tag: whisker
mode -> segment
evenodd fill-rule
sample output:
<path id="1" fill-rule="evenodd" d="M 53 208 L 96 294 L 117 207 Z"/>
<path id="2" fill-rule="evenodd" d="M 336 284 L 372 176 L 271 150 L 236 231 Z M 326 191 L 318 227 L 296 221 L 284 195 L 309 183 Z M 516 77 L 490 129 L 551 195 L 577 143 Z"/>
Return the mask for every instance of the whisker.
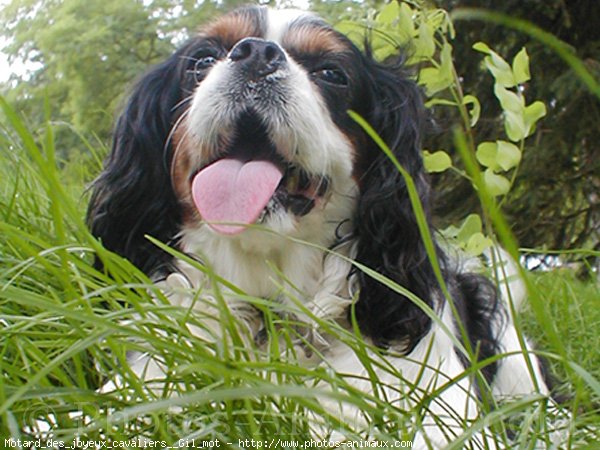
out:
<path id="1" fill-rule="evenodd" d="M 182 151 L 182 145 L 188 137 L 190 130 L 186 128 L 181 138 L 173 150 L 172 161 L 176 160 L 180 151 Z M 183 119 L 189 114 L 189 110 L 186 110 L 178 119 L 174 125 L 167 139 L 166 147 L 172 141 L 173 135 L 175 130 L 177 130 Z M 171 180 L 174 180 L 176 165 L 172 163 L 170 170 Z"/>
<path id="2" fill-rule="evenodd" d="M 190 92 L 190 95 L 189 95 L 183 99 L 171 108 L 171 112 L 175 112 L 179 107 L 183 106 L 183 105 L 193 99 L 193 92 Z"/>
<path id="3" fill-rule="evenodd" d="M 191 61 L 196 62 L 200 59 L 199 58 L 195 58 L 190 56 L 185 55 L 181 55 L 183 56 L 178 57 L 183 60 L 187 60 Z"/>
<path id="4" fill-rule="evenodd" d="M 190 110 L 189 109 L 185 111 L 184 111 L 179 118 L 178 118 L 173 126 L 170 131 L 165 142 L 165 149 L 171 144 L 175 131 L 177 130 L 181 123 L 187 116 L 188 115 Z M 176 149 L 175 149 L 174 154 L 175 156 L 176 150 Z M 184 136 L 185 138 L 185 133 Z"/>
<path id="5" fill-rule="evenodd" d="M 327 176 L 323 175 L 321 175 L 316 186 L 315 190 L 318 196 L 322 197 L 325 194 L 329 188 L 329 180 Z"/>
<path id="6" fill-rule="evenodd" d="M 183 134 L 182 139 L 179 141 L 174 149 L 173 156 L 173 160 L 174 160 L 179 157 L 178 156 L 179 152 L 182 151 L 182 146 L 183 142 L 185 142 L 190 131 L 189 129 L 186 129 Z M 171 164 L 171 180 L 175 180 L 174 176 L 175 164 Z"/>
<path id="7" fill-rule="evenodd" d="M 199 77 L 197 70 L 193 69 L 189 69 L 185 71 L 187 72 L 185 73 L 192 74 L 193 74 L 195 79 L 198 83 L 202 81 L 202 79 L 203 78 Z"/>

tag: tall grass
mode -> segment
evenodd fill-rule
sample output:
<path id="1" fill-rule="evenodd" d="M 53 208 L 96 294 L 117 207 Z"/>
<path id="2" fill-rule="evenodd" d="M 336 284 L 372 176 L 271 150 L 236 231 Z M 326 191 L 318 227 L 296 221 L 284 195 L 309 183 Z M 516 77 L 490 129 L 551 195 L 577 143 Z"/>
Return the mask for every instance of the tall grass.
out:
<path id="1" fill-rule="evenodd" d="M 302 366 L 295 363 L 296 342 L 303 337 L 292 317 L 272 314 L 265 300 L 243 297 L 264 313 L 270 335 L 278 335 L 263 351 L 244 344 L 249 339 L 224 307 L 214 319 L 220 323 L 222 339 L 208 342 L 192 331 L 194 326 L 203 327 L 206 319 L 196 310 L 172 305 L 148 278 L 125 260 L 104 250 L 88 231 L 83 221 L 86 203 L 85 184 L 99 168 L 97 156 L 91 157 L 90 171 L 70 171 L 63 161 L 57 161 L 51 124 L 34 136 L 2 99 L 5 120 L 1 126 L 0 153 L 0 347 L 2 370 L 0 381 L 0 437 L 32 439 L 51 427 L 53 439 L 68 441 L 79 438 L 121 441 L 144 436 L 171 446 L 183 442 L 217 439 L 221 444 L 247 448 L 249 439 L 272 442 L 273 438 L 311 441 L 315 422 L 324 430 L 344 429 L 357 439 L 369 436 L 389 442 L 412 439 L 427 405 L 422 403 L 407 411 L 387 403 L 373 370 L 367 370 L 373 393 L 358 392 L 346 378 L 324 366 Z M 580 285 L 567 274 L 559 273 L 530 279 L 544 311 L 524 315 L 524 327 L 541 345 L 571 398 L 565 406 L 573 413 L 569 444 L 573 449 L 599 441 L 598 411 L 600 364 L 597 355 L 600 315 L 598 286 Z M 475 423 L 467 424 L 465 436 L 457 438 L 453 448 L 462 448 L 461 439 L 484 427 L 498 430 L 496 440 L 505 441 L 510 430 L 521 449 L 549 439 L 545 424 L 547 399 L 535 396 L 499 405 L 482 405 L 484 413 Z M 365 367 L 390 371 L 406 396 L 416 389 L 366 345 L 358 336 L 327 322 L 319 325 L 353 347 Z M 142 382 L 132 370 L 128 357 L 134 351 L 150 353 L 168 367 L 160 385 Z M 323 407 L 324 400 L 358 406 L 367 420 L 362 425 L 352 424 Z M 122 389 L 105 393 L 98 389 L 105 381 L 119 379 Z M 92 263 L 95 252 L 103 258 L 107 273 L 95 270 Z M 549 317 L 553 320 L 540 322 L 538 317 Z M 393 289 L 403 289 L 385 280 Z"/>

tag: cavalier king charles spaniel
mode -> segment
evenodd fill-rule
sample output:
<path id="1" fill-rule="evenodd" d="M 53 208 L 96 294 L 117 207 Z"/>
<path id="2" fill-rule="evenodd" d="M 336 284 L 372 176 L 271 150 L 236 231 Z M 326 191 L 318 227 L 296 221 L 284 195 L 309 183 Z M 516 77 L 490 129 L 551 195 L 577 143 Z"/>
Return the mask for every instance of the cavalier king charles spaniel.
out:
<path id="1" fill-rule="evenodd" d="M 421 137 L 427 121 L 422 94 L 400 62 L 381 63 L 316 16 L 302 11 L 247 7 L 232 12 L 207 25 L 167 59 L 139 79 L 117 123 L 113 147 L 100 177 L 95 182 L 88 214 L 89 226 L 106 248 L 128 259 L 168 291 L 173 304 L 191 305 L 195 295 L 210 300 L 213 275 L 227 281 L 220 286 L 232 315 L 246 324 L 253 337 L 247 344 L 261 347 L 270 337 L 264 326 L 264 314 L 245 300 L 248 296 L 263 299 L 276 311 L 294 315 L 305 332 L 298 358 L 301 364 L 324 364 L 347 377 L 357 389 L 373 394 L 370 371 L 375 369 L 387 401 L 405 409 L 429 400 L 414 446 L 444 447 L 471 420 L 477 418 L 481 384 L 498 399 L 535 393 L 550 394 L 540 362 L 517 333 L 505 298 L 509 295 L 438 242 L 434 245 L 446 290 L 441 287 L 420 233 L 405 179 L 391 160 L 347 112 L 351 109 L 364 118 L 382 138 L 413 181 L 429 222 L 430 188 L 421 157 Z M 324 320 L 360 336 L 377 362 L 368 367 L 350 346 L 319 328 Z M 146 236 L 152 236 L 211 268 L 205 271 L 157 247 Z M 350 423 L 363 420 L 359 409 L 322 400 Z M 477 362 L 482 362 L 478 376 L 460 376 Z M 409 397 L 399 385 L 398 373 L 413 391 Z M 483 442 L 485 433 L 474 434 L 473 442 Z M 193 303 L 198 312 L 212 303 Z M 514 266 L 503 258 L 508 272 L 515 273 Z M 162 365 L 151 362 L 156 376 Z M 521 296 L 512 291 L 513 302 Z"/>

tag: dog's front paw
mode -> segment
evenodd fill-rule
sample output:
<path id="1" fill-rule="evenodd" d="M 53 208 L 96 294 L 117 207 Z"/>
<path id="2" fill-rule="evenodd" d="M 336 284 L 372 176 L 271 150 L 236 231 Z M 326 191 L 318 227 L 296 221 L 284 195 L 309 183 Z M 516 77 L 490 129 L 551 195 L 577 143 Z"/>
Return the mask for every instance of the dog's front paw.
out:
<path id="1" fill-rule="evenodd" d="M 168 275 L 161 284 L 162 284 L 161 289 L 171 304 L 181 306 L 189 306 L 190 303 L 196 295 L 192 284 L 188 278 L 179 272 L 173 272 Z"/>
<path id="2" fill-rule="evenodd" d="M 173 289 L 191 289 L 192 286 L 189 280 L 182 274 L 178 272 L 173 272 L 168 275 L 165 281 L 166 281 L 167 286 Z"/>
<path id="3" fill-rule="evenodd" d="M 296 351 L 297 355 L 302 355 L 308 359 L 312 358 L 315 352 L 320 353 L 330 345 L 325 336 L 318 331 L 319 327 L 316 321 L 304 314 L 288 312 L 276 312 L 277 319 L 274 323 L 274 329 L 280 331 L 286 330 L 289 337 L 287 341 L 291 343 L 293 347 L 301 352 Z M 267 328 L 263 327 L 254 335 L 254 341 L 257 346 L 263 346 L 268 342 L 269 334 Z"/>
<path id="4" fill-rule="evenodd" d="M 313 319 L 304 315 L 299 316 L 292 313 L 288 319 L 295 334 L 295 337 L 292 341 L 294 345 L 299 347 L 303 350 L 304 354 L 307 358 L 311 358 L 315 351 L 320 353 L 329 346 L 329 344 L 325 336 L 320 332 L 318 323 Z"/>

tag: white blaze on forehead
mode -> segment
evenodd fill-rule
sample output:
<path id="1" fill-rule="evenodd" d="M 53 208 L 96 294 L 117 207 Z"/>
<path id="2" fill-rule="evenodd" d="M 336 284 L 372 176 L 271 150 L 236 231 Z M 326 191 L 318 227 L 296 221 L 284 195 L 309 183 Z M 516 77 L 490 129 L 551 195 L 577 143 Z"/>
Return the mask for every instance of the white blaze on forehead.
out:
<path id="1" fill-rule="evenodd" d="M 290 24 L 296 20 L 303 17 L 314 17 L 314 15 L 305 11 L 294 9 L 286 9 L 282 10 L 268 9 L 267 18 L 267 29 L 264 38 L 271 41 L 280 42 Z"/>

